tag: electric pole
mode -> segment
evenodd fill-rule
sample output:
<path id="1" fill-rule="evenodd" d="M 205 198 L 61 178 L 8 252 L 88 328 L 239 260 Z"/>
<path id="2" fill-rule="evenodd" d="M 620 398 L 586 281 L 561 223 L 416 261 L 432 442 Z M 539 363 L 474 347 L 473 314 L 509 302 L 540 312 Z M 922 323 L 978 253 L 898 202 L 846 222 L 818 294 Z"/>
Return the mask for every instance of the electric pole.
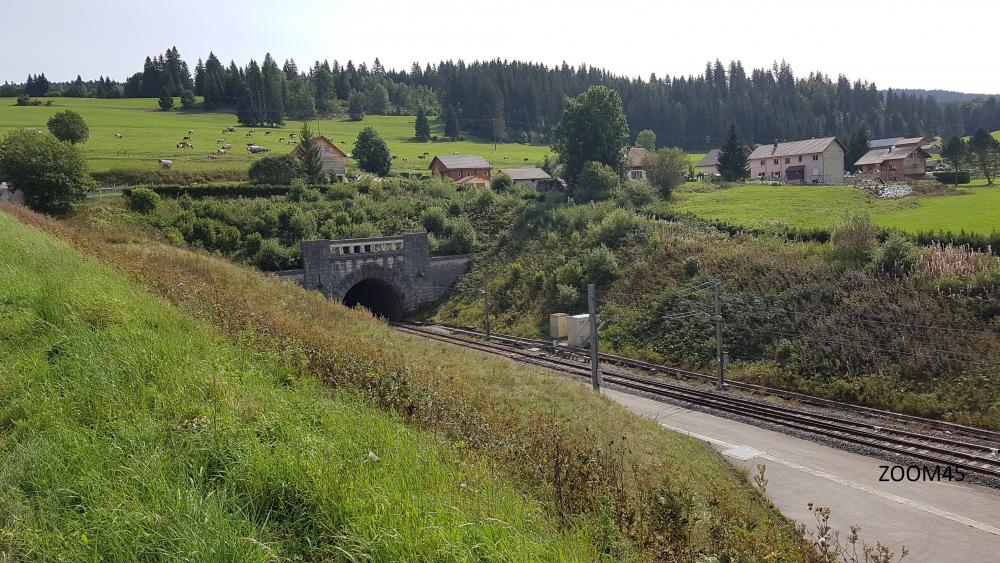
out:
<path id="1" fill-rule="evenodd" d="M 718 371 L 717 390 L 721 391 L 724 387 L 724 375 L 725 365 L 722 338 L 722 326 L 723 318 L 721 312 L 721 279 L 714 280 L 714 315 L 713 319 L 716 327 L 716 340 L 718 367 Z"/>
<path id="2" fill-rule="evenodd" d="M 599 391 L 601 386 L 602 376 L 599 367 L 598 332 L 596 309 L 596 293 L 594 284 L 588 284 L 588 306 L 590 337 L 591 367 L 592 375 L 592 386 L 595 391 Z"/>
<path id="3" fill-rule="evenodd" d="M 483 310 L 486 339 L 489 340 L 491 336 L 489 306 L 489 299 L 488 276 L 487 270 L 484 267 L 483 276 Z"/>

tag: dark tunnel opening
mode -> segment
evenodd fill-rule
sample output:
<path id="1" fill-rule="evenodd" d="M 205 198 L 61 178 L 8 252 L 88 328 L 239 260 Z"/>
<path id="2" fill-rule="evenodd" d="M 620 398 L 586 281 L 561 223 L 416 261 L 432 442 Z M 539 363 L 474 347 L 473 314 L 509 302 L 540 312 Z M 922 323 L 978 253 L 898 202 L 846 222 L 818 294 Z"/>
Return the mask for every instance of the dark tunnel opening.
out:
<path id="1" fill-rule="evenodd" d="M 345 295 L 343 299 L 343 304 L 349 307 L 360 305 L 369 310 L 373 315 L 385 318 L 389 320 L 398 320 L 402 318 L 403 314 L 402 297 L 392 285 L 383 281 L 375 279 L 366 279 L 353 286 Z"/>

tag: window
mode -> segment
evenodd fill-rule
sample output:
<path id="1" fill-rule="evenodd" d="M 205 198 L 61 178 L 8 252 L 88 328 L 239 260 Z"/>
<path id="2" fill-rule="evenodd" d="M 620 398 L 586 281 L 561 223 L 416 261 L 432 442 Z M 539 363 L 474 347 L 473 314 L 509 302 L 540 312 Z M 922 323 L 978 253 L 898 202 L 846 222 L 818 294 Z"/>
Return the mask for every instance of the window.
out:
<path id="1" fill-rule="evenodd" d="M 779 164 L 779 159 L 775 158 L 773 161 L 773 165 L 774 163 L 775 165 Z"/>
<path id="2" fill-rule="evenodd" d="M 789 164 L 790 163 L 790 159 L 791 158 L 787 157 L 785 159 L 785 164 Z"/>
<path id="3" fill-rule="evenodd" d="M 766 161 L 765 160 L 761 160 L 760 164 L 762 165 L 760 166 L 764 166 L 766 165 Z"/>
<path id="4" fill-rule="evenodd" d="M 798 162 L 802 162 L 803 161 L 803 157 L 801 156 L 802 155 L 798 156 Z"/>
<path id="5" fill-rule="evenodd" d="M 813 167 L 812 170 L 812 176 L 814 177 L 818 177 L 819 175 L 819 168 L 817 167 Z"/>
<path id="6" fill-rule="evenodd" d="M 642 171 L 636 170 L 632 171 L 631 172 L 631 178 L 634 180 L 641 180 L 642 178 Z"/>
<path id="7" fill-rule="evenodd" d="M 812 160 L 814 161 L 818 161 L 819 159 L 819 155 L 814 155 L 816 154 L 812 155 Z"/>

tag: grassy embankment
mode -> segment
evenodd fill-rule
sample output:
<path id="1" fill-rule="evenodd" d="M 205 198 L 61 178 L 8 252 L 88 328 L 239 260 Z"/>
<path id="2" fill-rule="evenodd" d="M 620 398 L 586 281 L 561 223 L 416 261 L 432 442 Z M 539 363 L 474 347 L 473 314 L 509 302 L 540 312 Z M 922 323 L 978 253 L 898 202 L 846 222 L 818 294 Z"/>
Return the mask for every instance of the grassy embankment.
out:
<path id="1" fill-rule="evenodd" d="M 227 112 L 208 112 L 197 110 L 160 111 L 156 99 L 102 99 L 57 97 L 37 99 L 54 101 L 52 106 L 15 106 L 15 98 L 0 98 L 0 133 L 27 127 L 45 130 L 48 118 L 56 112 L 71 109 L 80 113 L 90 128 L 90 138 L 82 147 L 92 172 L 118 169 L 157 170 L 159 159 L 174 159 L 173 171 L 200 172 L 220 170 L 246 170 L 252 161 L 263 155 L 249 155 L 244 147 L 249 141 L 270 148 L 273 154 L 287 153 L 294 147 L 287 144 L 287 134 L 300 131 L 302 121 L 288 120 L 284 128 L 256 127 L 252 139 L 245 136 L 249 128 L 237 127 L 235 133 L 223 133 L 224 127 L 237 125 L 235 115 Z M 506 143 L 497 144 L 477 140 L 429 142 L 418 142 L 413 139 L 415 116 L 366 116 L 360 121 L 351 121 L 344 118 L 314 120 L 309 123 L 312 129 L 326 136 L 345 152 L 351 152 L 358 133 L 365 127 L 374 127 L 385 140 L 394 156 L 393 172 L 425 172 L 434 154 L 449 155 L 455 152 L 481 155 L 497 167 L 537 166 L 551 150 L 546 146 Z M 190 129 L 196 131 L 192 136 L 193 149 L 179 149 L 175 146 Z M 219 138 L 234 147 L 225 155 L 216 154 Z M 432 133 L 443 137 L 443 126 L 432 118 Z M 124 138 L 117 139 L 114 133 L 121 133 Z M 426 152 L 430 154 L 424 158 L 418 157 Z"/>
<path id="2" fill-rule="evenodd" d="M 962 231 L 989 234 L 1000 229 L 1000 187 L 985 187 L 985 181 L 980 180 L 960 188 L 962 194 L 933 196 L 921 195 L 890 200 L 875 198 L 852 186 L 769 186 L 753 185 L 716 188 L 700 184 L 684 187 L 676 191 L 669 209 L 693 214 L 706 219 L 751 227 L 829 228 L 842 221 L 847 214 L 855 212 L 868 212 L 876 225 L 912 233 L 923 231 Z"/>
<path id="3" fill-rule="evenodd" d="M 156 559 L 165 558 L 236 561 L 331 558 L 391 560 L 480 558 L 519 561 L 541 559 L 592 559 L 598 555 L 586 529 L 566 527 L 561 531 L 539 504 L 475 461 L 461 462 L 449 442 L 405 426 L 398 416 L 367 406 L 356 392 L 333 392 L 305 371 L 280 366 L 246 348 L 229 345 L 149 292 L 129 284 L 124 277 L 0 213 L 0 271 L 7 282 L 0 289 L 0 475 L 0 560 Z"/>
<path id="4" fill-rule="evenodd" d="M 563 523 L 562 543 L 583 553 L 592 548 L 612 557 L 624 557 L 635 548 L 648 555 L 689 560 L 701 554 L 727 555 L 743 560 L 801 560 L 797 539 L 785 523 L 706 447 L 688 438 L 670 433 L 567 380 L 522 366 L 398 334 L 360 311 L 351 311 L 297 288 L 215 258 L 154 243 L 123 230 L 99 233 L 71 228 L 19 209 L 11 209 L 20 219 L 75 242 L 79 248 L 140 279 L 183 310 L 210 322 L 228 336 L 287 368 L 297 368 L 296 382 L 310 378 L 303 371 L 316 373 L 335 386 L 357 390 L 367 401 L 400 414 L 406 420 L 440 435 L 459 455 L 503 480 L 512 477 L 518 488 L 544 507 L 542 512 Z M 318 412 L 307 405 L 292 403 L 293 420 L 314 419 Z M 557 546 L 555 541 L 535 544 L 539 558 L 547 558 Z M 213 406 L 217 385 L 202 381 L 208 408 Z M 229 379 L 211 363 L 201 362 L 209 368 L 200 377 Z M 548 524 L 536 514 L 534 527 L 523 528 L 525 539 Z M 359 463 L 345 469 L 364 472 L 368 465 Z M 358 449 L 362 462 L 369 447 L 367 441 Z M 396 506 L 387 501 L 376 513 Z M 119 310 L 104 305 L 97 310 Z"/>

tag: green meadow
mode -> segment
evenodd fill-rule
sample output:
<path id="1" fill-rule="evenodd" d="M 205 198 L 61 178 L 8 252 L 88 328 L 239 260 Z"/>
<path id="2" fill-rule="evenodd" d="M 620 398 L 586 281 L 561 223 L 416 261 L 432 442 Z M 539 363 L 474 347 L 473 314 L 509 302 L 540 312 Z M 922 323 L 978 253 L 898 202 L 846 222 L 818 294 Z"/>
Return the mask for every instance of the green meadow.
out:
<path id="1" fill-rule="evenodd" d="M 53 106 L 15 106 L 15 98 L 0 98 L 0 133 L 23 128 L 45 129 L 48 118 L 56 112 L 71 109 L 80 113 L 90 128 L 90 139 L 82 146 L 92 171 L 119 169 L 157 170 L 160 158 L 174 160 L 173 171 L 245 170 L 253 160 L 263 155 L 249 155 L 244 147 L 250 142 L 269 148 L 274 155 L 288 152 L 294 147 L 288 143 L 288 134 L 300 130 L 302 122 L 289 120 L 283 128 L 254 128 L 253 138 L 245 137 L 250 128 L 236 127 L 236 132 L 224 133 L 225 127 L 238 125 L 233 113 L 175 109 L 169 112 L 160 111 L 156 99 L 105 99 L 56 97 L 37 99 L 52 100 Z M 433 155 L 458 153 L 482 155 L 496 167 L 537 166 L 550 151 L 549 147 L 514 143 L 494 143 L 477 140 L 429 142 L 413 140 L 415 116 L 366 116 L 362 121 L 351 121 L 345 118 L 315 120 L 310 122 L 312 129 L 327 137 L 346 152 L 351 152 L 358 133 L 365 127 L 374 127 L 388 144 L 394 157 L 393 170 L 399 172 L 425 172 Z M 196 131 L 191 136 L 192 149 L 177 149 L 177 145 L 189 130 Z M 217 153 L 220 138 L 233 146 L 224 156 Z M 442 125 L 432 117 L 432 134 L 443 136 Z M 114 133 L 121 133 L 124 138 L 116 138 Z"/>
<path id="2" fill-rule="evenodd" d="M 675 211 L 691 213 L 704 218 L 752 227 L 785 226 L 789 227 L 826 228 L 835 225 L 851 212 L 867 212 L 877 225 L 913 233 L 919 231 L 964 231 L 988 234 L 1000 230 L 1000 186 L 986 187 L 981 180 L 959 188 L 961 193 L 953 195 L 922 195 L 893 199 L 878 199 L 853 186 L 777 186 L 745 185 L 722 188 L 709 187 L 702 184 L 685 186 L 676 192 L 670 208 Z"/>

